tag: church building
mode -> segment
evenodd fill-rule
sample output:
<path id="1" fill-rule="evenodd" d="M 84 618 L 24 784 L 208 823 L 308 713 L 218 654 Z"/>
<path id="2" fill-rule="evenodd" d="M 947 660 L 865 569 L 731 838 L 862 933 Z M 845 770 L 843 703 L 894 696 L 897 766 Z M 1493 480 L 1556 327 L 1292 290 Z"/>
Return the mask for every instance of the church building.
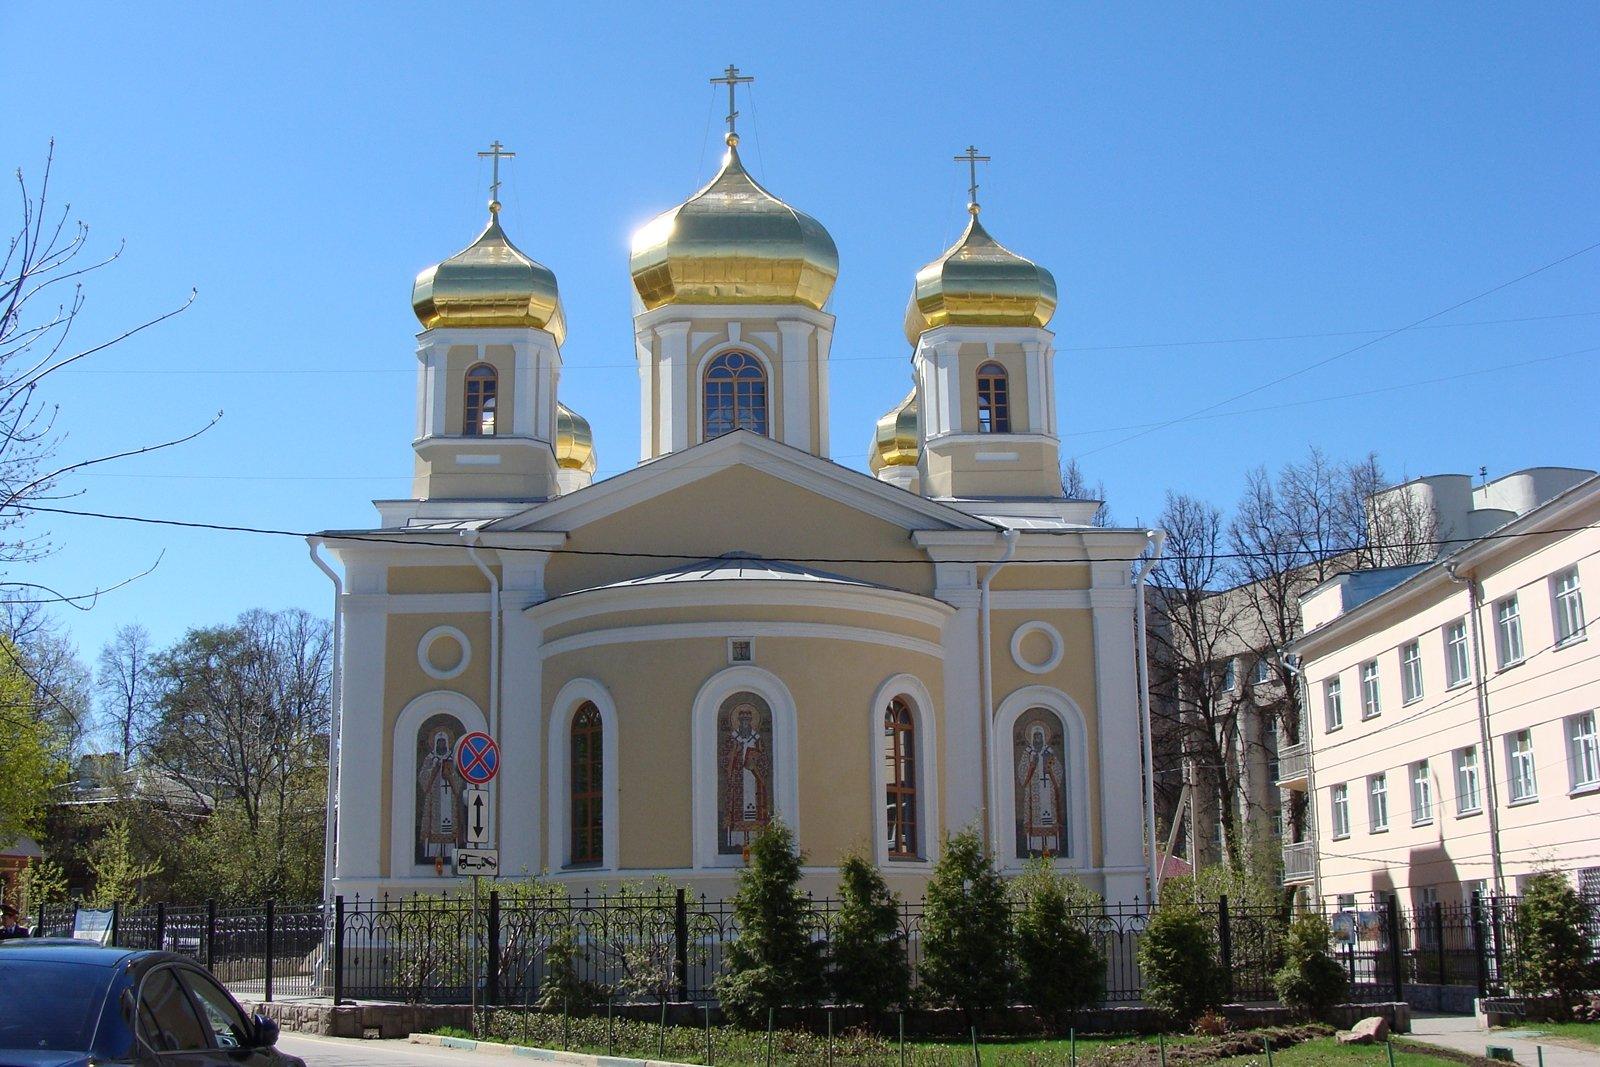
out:
<path id="1" fill-rule="evenodd" d="M 794 828 L 814 892 L 832 892 L 840 859 L 853 849 L 873 858 L 898 892 L 918 896 L 947 835 L 974 826 L 1007 872 L 1042 856 L 1116 902 L 1147 895 L 1132 560 L 1148 547 L 1145 531 L 1092 527 L 1097 502 L 1064 498 L 1057 432 L 1053 275 L 991 238 L 974 197 L 965 233 L 938 259 L 906 274 L 907 368 L 882 388 L 906 396 L 871 427 L 870 474 L 830 460 L 829 368 L 838 250 L 824 225 L 763 188 L 745 168 L 731 117 L 722 164 L 708 184 L 637 231 L 630 251 L 642 454 L 626 473 L 595 481 L 597 445 L 588 422 L 560 400 L 566 321 L 556 275 L 513 244 L 496 201 L 470 246 L 416 276 L 411 305 L 420 322 L 413 494 L 377 503 L 378 525 L 312 537 L 312 554 L 339 586 L 334 893 L 458 892 L 454 852 L 486 836 L 504 877 L 539 874 L 585 888 L 661 874 L 715 897 L 730 893 L 752 835 L 773 818 Z M 454 757 L 465 734 L 488 733 L 500 747 L 483 830 Z"/>

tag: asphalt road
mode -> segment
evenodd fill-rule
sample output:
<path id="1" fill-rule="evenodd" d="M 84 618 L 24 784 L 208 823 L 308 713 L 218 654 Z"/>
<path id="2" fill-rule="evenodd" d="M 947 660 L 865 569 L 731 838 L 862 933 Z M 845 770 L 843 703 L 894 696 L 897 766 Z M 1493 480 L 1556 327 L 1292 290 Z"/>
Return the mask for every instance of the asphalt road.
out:
<path id="1" fill-rule="evenodd" d="M 282 1051 L 301 1057 L 311 1067 L 450 1067 L 476 1067 L 487 1064 L 496 1064 L 503 1067 L 509 1062 L 506 1057 L 414 1045 L 404 1040 L 363 1040 L 317 1037 L 285 1032 L 276 1046 Z"/>

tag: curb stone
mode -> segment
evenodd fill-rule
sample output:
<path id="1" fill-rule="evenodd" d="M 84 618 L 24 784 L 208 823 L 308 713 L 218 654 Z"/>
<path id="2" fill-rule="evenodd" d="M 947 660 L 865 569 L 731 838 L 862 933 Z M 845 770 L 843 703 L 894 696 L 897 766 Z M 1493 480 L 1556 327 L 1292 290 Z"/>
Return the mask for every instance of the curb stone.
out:
<path id="1" fill-rule="evenodd" d="M 476 1052 L 483 1054 L 523 1058 L 543 1062 L 573 1065 L 577 1067 L 700 1067 L 696 1065 L 672 1061 L 586 1054 L 427 1034 L 411 1034 L 408 1039 L 411 1044 Z"/>

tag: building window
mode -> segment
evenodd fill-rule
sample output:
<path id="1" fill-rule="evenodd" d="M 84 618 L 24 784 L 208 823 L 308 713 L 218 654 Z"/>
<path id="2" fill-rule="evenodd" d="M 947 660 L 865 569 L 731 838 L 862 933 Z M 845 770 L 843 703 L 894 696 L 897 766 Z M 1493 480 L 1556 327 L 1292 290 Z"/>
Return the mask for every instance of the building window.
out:
<path id="1" fill-rule="evenodd" d="M 1369 660 L 1361 666 L 1362 716 L 1364 720 L 1376 717 L 1381 713 L 1378 666 L 1377 660 Z"/>
<path id="2" fill-rule="evenodd" d="M 1341 681 L 1337 676 L 1327 680 L 1324 684 L 1324 703 L 1326 731 L 1331 733 L 1341 728 L 1343 724 Z"/>
<path id="3" fill-rule="evenodd" d="M 1069 856 L 1067 792 L 1064 774 L 1066 763 L 1065 732 L 1061 719 L 1050 709 L 1034 707 L 1018 717 L 1012 733 L 1015 774 L 1015 845 L 1018 858 Z"/>
<path id="4" fill-rule="evenodd" d="M 1414 825 L 1430 823 L 1433 819 L 1433 790 L 1429 760 L 1423 760 L 1411 765 L 1411 776 L 1412 821 Z"/>
<path id="5" fill-rule="evenodd" d="M 1477 746 L 1469 746 L 1456 750 L 1454 757 L 1457 786 L 1457 814 L 1468 814 L 1481 811 L 1482 804 Z"/>
<path id="6" fill-rule="evenodd" d="M 1498 667 L 1504 668 L 1521 662 L 1524 658 L 1522 634 L 1517 595 L 1513 595 L 1495 603 L 1495 609 Z"/>
<path id="7" fill-rule="evenodd" d="M 1531 730 L 1522 730 L 1509 735 L 1506 739 L 1510 796 L 1511 803 L 1536 799 L 1538 795 L 1531 735 Z"/>
<path id="8" fill-rule="evenodd" d="M 1236 661 L 1231 657 L 1224 662 L 1222 677 L 1223 692 L 1227 694 L 1236 692 L 1237 683 Z"/>
<path id="9" fill-rule="evenodd" d="M 918 834 L 915 725 L 912 710 L 904 698 L 896 698 L 889 704 L 884 717 L 884 767 L 887 855 L 892 859 L 915 859 L 919 854 Z"/>
<path id="10" fill-rule="evenodd" d="M 1332 832 L 1335 839 L 1347 838 L 1350 834 L 1350 822 L 1348 784 L 1341 783 L 1330 787 L 1330 807 Z"/>
<path id="11" fill-rule="evenodd" d="M 1446 676 L 1447 686 L 1452 688 L 1468 681 L 1470 669 L 1467 628 L 1465 619 L 1459 619 L 1445 626 Z"/>
<path id="12" fill-rule="evenodd" d="M 467 436 L 494 436 L 496 432 L 496 410 L 498 375 L 495 368 L 480 362 L 469 369 L 465 379 L 463 434 Z"/>
<path id="13" fill-rule="evenodd" d="M 977 371 L 977 395 L 979 431 L 983 433 L 1011 433 L 1009 413 L 1009 389 L 1007 371 L 997 363 L 990 362 L 982 365 Z"/>
<path id="14" fill-rule="evenodd" d="M 1409 704 L 1421 699 L 1423 695 L 1423 683 L 1419 641 L 1413 641 L 1402 646 L 1400 653 L 1400 660 L 1403 704 Z"/>
<path id="15" fill-rule="evenodd" d="M 1337 911 L 1353 911 L 1356 906 L 1356 894 L 1352 893 L 1342 893 L 1337 895 L 1336 904 Z"/>
<path id="16" fill-rule="evenodd" d="M 463 846 L 465 829 L 464 784 L 456 767 L 455 756 L 456 748 L 465 731 L 460 721 L 451 714 L 437 714 L 428 718 L 419 729 L 417 738 L 416 789 L 414 812 L 414 863 L 450 866 L 456 848 Z"/>
<path id="17" fill-rule="evenodd" d="M 1387 777 L 1386 772 L 1368 776 L 1369 825 L 1372 832 L 1379 832 L 1388 830 Z"/>
<path id="18" fill-rule="evenodd" d="M 703 440 L 709 440 L 737 429 L 745 429 L 763 435 L 768 433 L 766 373 L 761 363 L 752 356 L 742 352 L 728 352 L 715 357 L 705 371 L 703 397 Z"/>
<path id="19" fill-rule="evenodd" d="M 1554 626 L 1556 641 L 1560 644 L 1581 638 L 1586 631 L 1578 569 L 1574 566 L 1556 574 L 1550 579 L 1554 616 Z"/>
<path id="20" fill-rule="evenodd" d="M 1568 746 L 1570 775 L 1572 789 L 1576 790 L 1600 785 L 1600 742 L 1597 738 L 1595 712 L 1589 711 L 1566 718 L 1565 723 Z"/>
<path id="21" fill-rule="evenodd" d="M 770 822 L 773 812 L 773 716 L 767 701 L 753 692 L 740 692 L 728 697 L 719 708 L 717 725 L 718 749 L 717 789 L 718 807 L 718 854 L 740 856 L 755 836 Z"/>
<path id="22" fill-rule="evenodd" d="M 595 865 L 603 863 L 603 727 L 599 711 L 593 703 L 586 702 L 575 712 L 570 729 L 570 817 L 571 821 L 570 864 L 574 866 Z"/>
<path id="23" fill-rule="evenodd" d="M 1266 684 L 1271 676 L 1270 653 L 1260 656 L 1255 663 L 1253 678 L 1253 684 L 1258 685 Z"/>

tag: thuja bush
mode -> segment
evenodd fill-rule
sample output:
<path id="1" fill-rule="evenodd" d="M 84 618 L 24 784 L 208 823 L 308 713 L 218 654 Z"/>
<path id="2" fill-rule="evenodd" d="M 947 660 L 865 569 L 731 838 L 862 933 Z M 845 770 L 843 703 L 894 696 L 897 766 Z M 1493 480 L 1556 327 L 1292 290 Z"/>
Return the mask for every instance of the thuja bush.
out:
<path id="1" fill-rule="evenodd" d="M 1163 903 L 1151 918 L 1140 943 L 1138 960 L 1144 985 L 1143 998 L 1150 1005 L 1164 1012 L 1180 1024 L 1187 1025 L 1203 1012 L 1221 1004 L 1224 979 L 1213 942 L 1211 926 L 1198 910 L 1184 903 Z"/>
<path id="2" fill-rule="evenodd" d="M 1512 970 L 1513 987 L 1525 996 L 1550 998 L 1549 1011 L 1558 1018 L 1567 1018 L 1580 995 L 1600 982 L 1599 968 L 1589 960 L 1592 948 L 1585 934 L 1585 925 L 1589 918 L 1587 906 L 1562 873 L 1550 871 L 1535 874 L 1526 882 L 1517 906 L 1515 921 L 1516 955 Z"/>
<path id="3" fill-rule="evenodd" d="M 716 993 L 726 1013 L 737 1022 L 752 1023 L 764 1021 L 768 1009 L 815 1004 L 824 992 L 823 943 L 815 938 L 810 903 L 800 889 L 802 859 L 790 830 L 776 819 L 756 835 L 749 847 L 750 859 L 740 876 L 732 907 L 738 935 L 727 950 L 727 970 L 716 982 Z"/>
<path id="4" fill-rule="evenodd" d="M 1081 925 L 1086 907 L 1098 904 L 1098 899 L 1070 878 L 1053 870 L 1047 861 L 1037 861 L 1011 885 L 1018 902 L 1015 927 L 1019 993 L 1035 1008 L 1046 1027 L 1058 1031 L 1071 1024 L 1079 1011 L 1098 1006 L 1105 996 L 1107 960 L 1104 953 Z"/>
<path id="5" fill-rule="evenodd" d="M 909 969 L 899 915 L 899 902 L 876 867 L 859 853 L 850 853 L 841 864 L 839 894 L 841 905 L 830 937 L 828 978 L 832 997 L 839 1004 L 858 1004 L 875 1014 L 906 1001 L 909 985 Z"/>
<path id="6" fill-rule="evenodd" d="M 969 828 L 947 839 L 926 890 L 920 975 L 927 992 L 936 1000 L 954 1005 L 968 1015 L 1006 1005 L 1013 981 L 1012 949 L 1013 941 L 1006 886 L 974 829 Z"/>
<path id="7" fill-rule="evenodd" d="M 1294 919 L 1289 928 L 1285 946 L 1285 964 L 1275 975 L 1273 981 L 1278 998 L 1287 1006 L 1302 1014 L 1315 1016 L 1345 999 L 1348 983 L 1347 974 L 1330 952 L 1331 931 L 1325 919 L 1315 913 L 1305 912 Z"/>

